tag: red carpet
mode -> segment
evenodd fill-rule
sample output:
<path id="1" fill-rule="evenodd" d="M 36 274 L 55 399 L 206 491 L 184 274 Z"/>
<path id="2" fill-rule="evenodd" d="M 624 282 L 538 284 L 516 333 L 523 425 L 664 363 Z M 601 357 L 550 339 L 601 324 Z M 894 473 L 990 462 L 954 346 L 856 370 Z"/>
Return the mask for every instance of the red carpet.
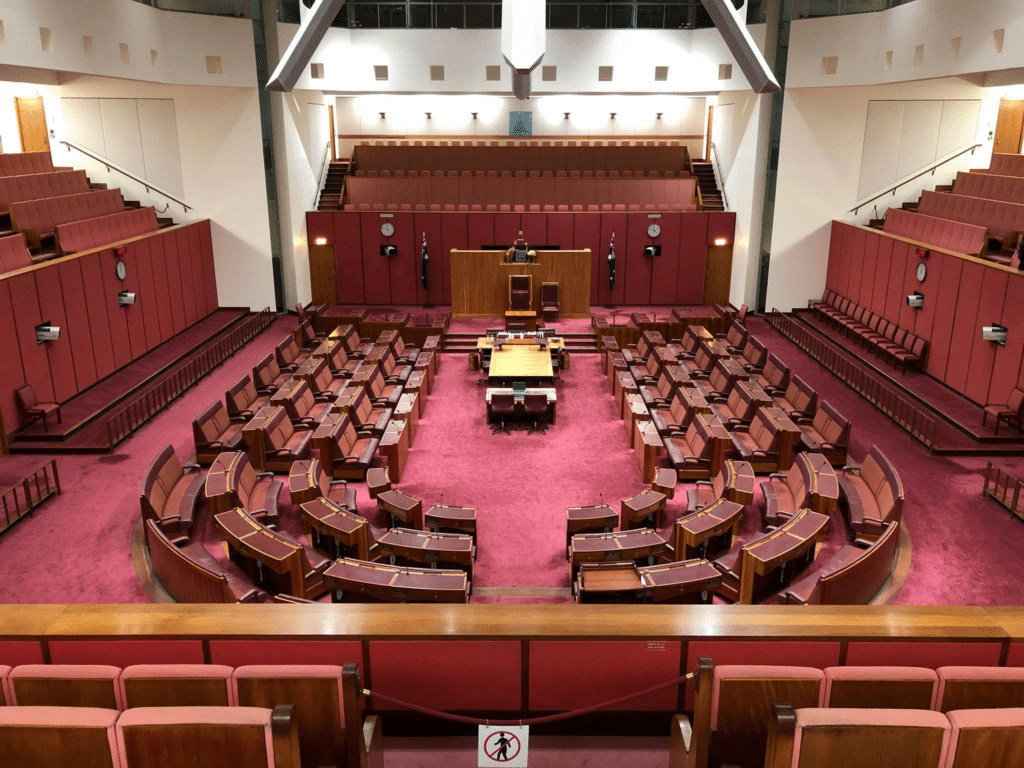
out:
<path id="1" fill-rule="evenodd" d="M 559 420 L 547 435 L 491 435 L 484 425 L 483 386 L 477 387 L 462 355 L 446 355 L 401 486 L 430 505 L 440 500 L 479 507 L 480 543 L 475 601 L 567 602 L 569 581 L 564 549 L 564 507 L 599 502 L 601 492 L 612 505 L 643 487 L 595 355 L 576 355 L 559 391 Z M 130 559 L 130 538 L 139 516 L 138 493 L 140 477 L 158 450 L 170 441 L 183 457 L 192 454 L 191 418 L 225 390 L 294 327 L 295 318 L 283 318 L 106 457 L 59 457 L 65 491 L 0 537 L 0 600 L 7 602 L 145 602 Z M 997 503 L 979 498 L 985 459 L 933 458 L 914 440 L 757 318 L 749 327 L 854 424 L 852 455 L 862 459 L 873 443 L 880 443 L 899 469 L 907 492 L 906 517 L 914 547 L 910 575 L 896 602 L 914 604 L 1023 604 L 1024 592 L 1019 574 L 1024 566 L 1023 530 Z M 45 456 L 22 456 L 0 459 L 0 473 L 10 477 L 44 462 Z M 359 508 L 379 527 L 383 522 L 360 485 Z M 1000 462 L 1024 476 L 1024 458 Z M 669 520 L 679 515 L 681 501 L 670 502 Z M 754 525 L 752 514 L 743 529 Z M 297 532 L 294 521 L 284 526 Z"/>

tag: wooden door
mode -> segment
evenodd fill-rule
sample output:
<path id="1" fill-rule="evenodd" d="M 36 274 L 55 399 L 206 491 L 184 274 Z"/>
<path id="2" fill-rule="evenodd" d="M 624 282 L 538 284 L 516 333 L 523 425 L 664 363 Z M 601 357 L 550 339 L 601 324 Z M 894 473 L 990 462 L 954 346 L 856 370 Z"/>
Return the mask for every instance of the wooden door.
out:
<path id="1" fill-rule="evenodd" d="M 28 98 L 15 98 L 16 108 L 22 147 L 22 152 L 48 152 L 50 148 L 42 97 Z"/>
<path id="2" fill-rule="evenodd" d="M 704 305 L 723 304 L 728 303 L 730 290 L 733 250 L 731 245 L 719 246 L 711 245 L 707 247 L 703 300 Z"/>
<path id="3" fill-rule="evenodd" d="M 335 245 L 318 245 L 310 243 L 309 248 L 309 262 L 311 286 L 311 296 L 314 304 L 328 304 L 333 305 L 338 303 L 338 291 L 335 261 Z"/>
<path id="4" fill-rule="evenodd" d="M 1002 99 L 1000 103 L 993 152 L 1003 154 L 1020 154 L 1022 145 L 1022 134 L 1024 134 L 1024 100 L 1012 100 Z"/>

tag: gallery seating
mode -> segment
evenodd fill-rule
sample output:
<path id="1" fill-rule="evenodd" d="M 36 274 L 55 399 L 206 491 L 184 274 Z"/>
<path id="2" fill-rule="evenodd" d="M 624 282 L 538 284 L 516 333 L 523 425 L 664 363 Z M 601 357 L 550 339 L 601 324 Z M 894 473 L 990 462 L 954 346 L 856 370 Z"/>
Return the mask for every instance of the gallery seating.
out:
<path id="1" fill-rule="evenodd" d="M 791 445 L 799 438 L 799 431 L 793 434 L 794 425 L 786 423 L 773 413 L 774 409 L 760 408 L 749 425 L 734 425 L 730 432 L 734 453 L 739 458 L 750 463 L 755 473 L 774 472 L 788 469 L 791 461 Z"/>
<path id="2" fill-rule="evenodd" d="M 42 239 L 52 236 L 58 225 L 81 220 L 98 218 L 125 211 L 125 206 L 119 189 L 109 189 L 64 196 L 11 202 L 10 210 L 13 227 L 23 233 L 31 246 L 40 247 Z"/>
<path id="3" fill-rule="evenodd" d="M 835 666 L 825 668 L 825 687 L 824 706 L 839 708 L 878 708 L 883 702 L 886 708 L 934 710 L 934 701 L 938 686 L 938 676 L 934 670 L 920 667 L 894 666 Z"/>
<path id="4" fill-rule="evenodd" d="M 224 564 L 214 558 L 203 545 L 194 543 L 177 546 L 164 534 L 153 520 L 146 519 L 145 523 L 145 538 L 151 566 L 155 577 L 166 592 L 178 603 L 232 603 L 239 602 L 254 603 L 263 601 L 265 593 L 253 585 L 249 578 L 231 563 Z"/>
<path id="5" fill-rule="evenodd" d="M 197 508 L 204 496 L 204 477 L 197 465 L 182 465 L 172 446 L 168 445 L 156 457 L 142 478 L 140 500 L 143 519 L 153 520 L 175 543 L 187 541 Z"/>
<path id="6" fill-rule="evenodd" d="M 304 349 L 299 349 L 293 337 L 289 336 L 281 340 L 275 348 L 274 353 L 274 358 L 278 366 L 282 372 L 292 373 L 310 357 L 310 350 Z"/>
<path id="7" fill-rule="evenodd" d="M 124 668 L 118 678 L 118 685 L 125 709 L 154 706 L 211 706 L 224 707 L 237 705 L 232 683 L 233 667 L 214 664 L 135 664 Z"/>
<path id="8" fill-rule="evenodd" d="M 1024 155 L 1018 154 L 993 153 L 987 173 L 999 176 L 1005 176 L 1024 177 Z"/>
<path id="9" fill-rule="evenodd" d="M 123 710 L 124 706 L 117 683 L 121 671 L 120 667 L 97 664 L 82 665 L 72 664 L 23 664 L 13 668 L 8 679 L 11 706 L 26 707 L 78 707 Z"/>
<path id="10" fill-rule="evenodd" d="M 886 233 L 957 253 L 977 256 L 987 251 L 988 231 L 983 227 L 913 212 L 897 208 L 890 208 L 886 215 L 884 229 Z"/>
<path id="11" fill-rule="evenodd" d="M 45 174 L 52 173 L 56 170 L 52 163 L 52 158 L 49 151 L 39 151 L 35 152 L 5 153 L 0 154 L 0 176 L 17 176 L 33 174 Z"/>
<path id="12" fill-rule="evenodd" d="M 840 491 L 840 506 L 845 513 L 848 525 L 857 537 L 873 540 L 882 535 L 889 524 L 897 523 L 901 520 L 904 495 L 903 487 L 897 472 L 880 448 L 875 445 L 859 468 L 845 468 L 838 476 Z"/>
<path id="13" fill-rule="evenodd" d="M 953 186 L 952 194 L 1012 202 L 1019 202 L 1024 200 L 1024 178 L 1015 176 L 1002 176 L 990 174 L 976 174 L 962 171 L 957 173 Z"/>
<path id="14" fill-rule="evenodd" d="M 812 419 L 817 407 L 817 393 L 802 379 L 798 375 L 793 375 L 788 386 L 783 394 L 773 397 L 773 403 L 791 418 L 797 421 Z"/>
<path id="15" fill-rule="evenodd" d="M 199 465 L 210 465 L 223 450 L 236 450 L 243 445 L 242 428 L 244 424 L 242 417 L 230 417 L 223 403 L 219 399 L 205 409 L 192 423 L 192 428 L 196 451 L 196 460 Z"/>
<path id="16" fill-rule="evenodd" d="M 239 416 L 249 420 L 263 407 L 269 403 L 269 396 L 258 394 L 255 386 L 250 376 L 245 375 L 228 390 L 225 394 L 228 415 L 232 417 Z"/>
<path id="17" fill-rule="evenodd" d="M 1003 241 L 1005 245 L 1013 245 L 1017 236 L 1024 230 L 1024 201 L 1011 202 L 937 192 L 926 189 L 922 195 L 917 209 L 919 213 L 939 218 L 975 225 L 987 229 L 990 237 Z M 1007 237 L 1013 233 L 1012 239 Z"/>
<path id="18" fill-rule="evenodd" d="M 663 461 L 665 466 L 675 468 L 679 480 L 697 480 L 710 478 L 719 471 L 727 448 L 728 436 L 720 422 L 714 416 L 698 415 L 693 418 L 684 435 L 667 436 L 663 438 L 666 453 Z"/>
<path id="19" fill-rule="evenodd" d="M 32 173 L 10 176 L 0 176 L 0 211 L 7 213 L 11 203 L 27 200 L 35 200 L 90 192 L 90 184 L 85 170 L 63 170 L 63 171 Z"/>
<path id="20" fill-rule="evenodd" d="M 0 759 L 6 765 L 27 768 L 121 768 L 116 749 L 115 724 L 120 714 L 115 709 L 70 707 L 13 707 L 0 707 Z"/>
<path id="21" fill-rule="evenodd" d="M 851 427 L 850 421 L 840 414 L 826 401 L 822 401 L 815 412 L 810 424 L 800 423 L 801 436 L 800 441 L 803 449 L 822 454 L 833 466 L 843 466 L 846 462 L 850 439 Z"/>
<path id="22" fill-rule="evenodd" d="M 1011 391 L 1006 404 L 988 404 L 983 408 L 982 421 L 984 426 L 987 422 L 989 416 L 995 417 L 994 432 L 998 435 L 1000 423 L 1004 421 L 1009 425 L 1015 427 L 1019 430 L 1024 430 L 1024 389 L 1016 387 Z"/>
<path id="23" fill-rule="evenodd" d="M 814 571 L 790 585 L 784 594 L 788 604 L 855 605 L 871 603 L 891 577 L 899 544 L 900 524 L 895 522 L 888 525 L 882 535 L 873 542 L 863 539 L 855 539 L 854 544 L 841 546 L 835 554 Z"/>
<path id="24" fill-rule="evenodd" d="M 61 411 L 60 404 L 55 402 L 43 402 L 39 401 L 31 384 L 25 384 L 15 390 L 15 400 L 19 418 L 19 426 L 23 428 L 42 418 L 45 427 L 48 417 L 55 414 L 58 425 L 61 423 Z"/>
<path id="25" fill-rule="evenodd" d="M 258 472 L 245 453 L 240 453 L 231 466 L 226 489 L 232 496 L 233 506 L 240 507 L 265 525 L 272 526 L 277 524 L 279 517 L 279 500 L 284 484 L 270 472 Z"/>
<path id="26" fill-rule="evenodd" d="M 939 679 L 934 708 L 941 712 L 947 712 L 964 709 L 994 709 L 1010 707 L 1019 708 L 1024 706 L 1024 667 L 941 666 L 936 671 Z"/>
<path id="27" fill-rule="evenodd" d="M 367 471 L 373 463 L 380 439 L 369 431 L 361 430 L 357 431 L 348 413 L 332 424 L 322 424 L 317 431 L 317 441 L 321 463 L 329 470 L 332 477 L 346 479 L 365 480 Z"/>
<path id="28" fill-rule="evenodd" d="M 307 458 L 311 445 L 312 430 L 306 426 L 294 427 L 284 408 L 276 408 L 263 427 L 264 451 L 263 462 L 266 469 L 273 472 L 287 472 L 294 461 Z"/>
<path id="29" fill-rule="evenodd" d="M 56 234 L 59 251 L 64 255 L 90 250 L 158 231 L 159 226 L 154 207 L 143 207 L 109 215 L 59 224 L 56 228 Z"/>
<path id="30" fill-rule="evenodd" d="M 252 376 L 256 391 L 262 395 L 269 395 L 276 390 L 283 384 L 291 379 L 291 373 L 281 370 L 274 355 L 268 354 L 253 367 Z"/>
<path id="31" fill-rule="evenodd" d="M 775 354 L 769 354 L 763 370 L 751 375 L 751 381 L 757 384 L 768 394 L 773 396 L 783 394 L 788 386 L 790 378 L 790 369 Z"/>
<path id="32" fill-rule="evenodd" d="M 726 345 L 731 354 L 740 354 L 745 345 L 748 332 L 742 323 L 734 320 L 730 325 L 726 333 L 717 335 L 716 338 L 722 340 Z"/>
<path id="33" fill-rule="evenodd" d="M 748 335 L 747 341 L 744 345 L 740 356 L 744 369 L 749 373 L 753 374 L 761 372 L 764 368 L 767 362 L 768 352 L 766 346 L 758 339 L 752 335 Z"/>
<path id="34" fill-rule="evenodd" d="M 26 246 L 24 237 L 21 233 L 16 233 L 0 239 L 0 274 L 10 272 L 34 265 L 33 261 Z"/>
<path id="35" fill-rule="evenodd" d="M 661 437 L 684 434 L 696 415 L 710 413 L 710 408 L 702 396 L 695 390 L 691 389 L 679 388 L 675 392 L 668 406 L 659 405 L 649 410 L 651 419 Z"/>
<path id="36" fill-rule="evenodd" d="M 927 341 L 845 298 L 826 288 L 821 301 L 812 300 L 808 302 L 809 308 L 821 315 L 825 320 L 836 325 L 885 356 L 892 358 L 895 365 L 904 369 L 911 364 L 921 366 L 927 349 Z"/>
<path id="37" fill-rule="evenodd" d="M 943 768 L 949 767 L 991 765 L 1020 763 L 1024 758 L 1024 709 L 1018 707 L 998 710 L 964 710 L 952 711 L 946 714 L 951 726 L 949 748 Z"/>

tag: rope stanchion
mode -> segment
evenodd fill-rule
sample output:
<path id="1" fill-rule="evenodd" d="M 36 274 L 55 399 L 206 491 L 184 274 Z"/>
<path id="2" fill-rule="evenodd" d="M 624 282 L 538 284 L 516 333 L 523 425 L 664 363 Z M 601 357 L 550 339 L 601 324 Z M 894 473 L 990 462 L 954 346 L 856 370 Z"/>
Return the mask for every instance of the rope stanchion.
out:
<path id="1" fill-rule="evenodd" d="M 646 689 L 612 700 L 563 713 L 526 719 L 500 720 L 481 719 L 453 714 L 408 702 L 366 689 L 361 690 L 363 696 L 395 705 L 408 710 L 450 721 L 471 725 L 522 726 L 532 726 L 555 722 L 576 717 L 623 703 L 693 679 L 695 675 L 694 671 Z"/>

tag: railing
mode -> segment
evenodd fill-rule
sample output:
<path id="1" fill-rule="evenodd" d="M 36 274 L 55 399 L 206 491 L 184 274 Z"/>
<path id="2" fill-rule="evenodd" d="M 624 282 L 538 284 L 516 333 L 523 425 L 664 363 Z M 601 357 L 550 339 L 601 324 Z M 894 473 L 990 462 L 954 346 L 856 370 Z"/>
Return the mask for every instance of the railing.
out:
<path id="1" fill-rule="evenodd" d="M 238 325 L 211 345 L 203 349 L 109 416 L 106 422 L 108 448 L 112 448 L 140 427 L 200 379 L 220 364 L 231 354 L 270 325 L 276 315 L 268 307 Z"/>
<path id="2" fill-rule="evenodd" d="M 329 165 L 331 143 L 329 140 L 326 144 L 323 158 L 317 180 L 317 186 L 314 192 L 314 197 L 312 210 L 316 210 L 325 182 L 325 178 Z"/>
<path id="3" fill-rule="evenodd" d="M 934 450 L 937 422 L 912 400 L 896 389 L 869 373 L 852 358 L 834 347 L 777 309 L 765 314 L 768 323 L 829 370 L 848 386 L 875 406 L 927 447 L 930 451 Z"/>
<path id="4" fill-rule="evenodd" d="M 51 496 L 61 492 L 60 483 L 56 460 L 52 460 L 38 468 L 18 483 L 0 494 L 0 504 L 4 516 L 0 520 L 0 533 L 4 532 L 20 519 L 28 514 Z"/>
<path id="5" fill-rule="evenodd" d="M 1019 505 L 1023 482 L 1011 475 L 1002 467 L 989 461 L 986 468 L 985 479 L 982 493 L 982 497 L 988 496 L 997 501 L 1019 519 L 1024 520 L 1024 510 Z"/>
<path id="6" fill-rule="evenodd" d="M 729 206 L 725 188 L 725 178 L 722 173 L 717 154 L 717 149 L 715 143 L 711 142 L 710 144 L 711 148 L 711 159 L 714 165 L 720 190 L 722 195 L 724 210 L 728 210 Z"/>
<path id="7" fill-rule="evenodd" d="M 933 175 L 938 168 L 968 152 L 973 154 L 976 149 L 982 145 L 978 143 L 972 146 L 964 148 L 955 154 L 936 163 L 913 176 L 902 181 L 890 188 L 860 203 L 848 212 L 856 214 L 859 213 L 859 209 L 889 194 L 895 195 L 895 192 L 901 187 L 929 173 Z"/>
<path id="8" fill-rule="evenodd" d="M 115 171 L 142 185 L 148 193 L 153 192 L 166 198 L 170 201 L 182 206 L 185 212 L 193 209 L 190 205 L 133 173 L 113 163 L 107 159 L 73 142 L 61 139 L 60 143 L 85 155 L 104 165 L 108 171 Z"/>

